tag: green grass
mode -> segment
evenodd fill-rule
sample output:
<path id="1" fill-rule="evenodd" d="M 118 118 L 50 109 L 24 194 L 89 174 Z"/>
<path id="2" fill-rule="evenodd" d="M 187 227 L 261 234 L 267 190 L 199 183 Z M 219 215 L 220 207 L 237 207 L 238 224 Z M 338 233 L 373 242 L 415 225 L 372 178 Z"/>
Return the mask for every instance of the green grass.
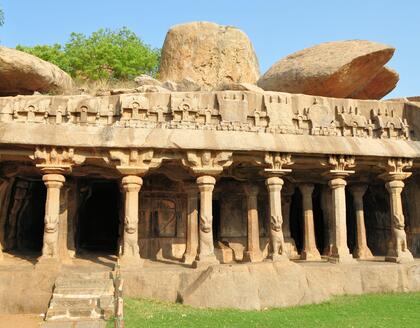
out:
<path id="1" fill-rule="evenodd" d="M 140 299 L 125 299 L 124 312 L 125 324 L 126 328 L 149 327 L 199 327 L 307 327 L 337 327 L 341 328 L 348 327 L 420 327 L 420 293 L 413 293 L 401 294 L 375 294 L 359 296 L 343 296 L 334 298 L 330 301 L 320 304 L 280 309 L 270 309 L 262 311 L 244 311 L 229 309 L 214 310 L 206 309 L 198 309 L 179 304 Z M 111 323 L 108 327 L 112 327 Z"/>

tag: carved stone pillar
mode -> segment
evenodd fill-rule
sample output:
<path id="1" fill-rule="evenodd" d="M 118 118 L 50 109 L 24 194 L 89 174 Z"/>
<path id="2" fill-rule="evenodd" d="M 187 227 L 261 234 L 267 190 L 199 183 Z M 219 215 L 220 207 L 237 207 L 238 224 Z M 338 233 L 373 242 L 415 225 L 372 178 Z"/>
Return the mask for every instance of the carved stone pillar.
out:
<path id="1" fill-rule="evenodd" d="M 338 175 L 329 181 L 329 185 L 332 190 L 333 223 L 332 236 L 333 245 L 331 257 L 329 257 L 329 261 L 334 263 L 353 262 L 354 260 L 349 251 L 347 243 L 346 211 L 346 205 L 345 190 L 346 182 L 343 175 Z"/>
<path id="2" fill-rule="evenodd" d="M 401 193 L 404 187 L 404 182 L 402 181 L 411 176 L 411 172 L 403 172 L 404 169 L 412 167 L 412 159 L 396 158 L 390 158 L 387 164 L 388 172 L 381 175 L 379 177 L 386 181 L 385 185 L 389 195 L 391 218 L 392 240 L 392 246 L 389 250 L 385 260 L 390 262 L 401 263 L 410 262 L 414 260 L 412 255 L 407 246 L 407 239 L 405 229 L 405 220 L 402 206 Z"/>
<path id="3" fill-rule="evenodd" d="M 219 263 L 216 258 L 214 252 L 213 233 L 212 220 L 213 222 L 212 205 L 212 194 L 216 180 L 213 176 L 204 175 L 197 178 L 197 183 L 200 194 L 200 205 L 199 238 L 199 249 L 197 257 L 193 263 L 193 267 L 197 267 L 206 266 Z"/>
<path id="4" fill-rule="evenodd" d="M 405 221 L 403 213 L 401 197 L 401 193 L 404 187 L 404 182 L 400 180 L 393 180 L 386 183 L 386 187 L 389 193 L 390 200 L 391 222 L 392 231 L 393 237 L 392 248 L 389 253 L 386 257 L 386 261 L 399 263 L 403 263 L 410 262 L 414 260 L 412 255 L 408 248 L 405 230 Z"/>
<path id="5" fill-rule="evenodd" d="M 288 259 L 286 253 L 284 245 L 284 238 L 282 228 L 283 221 L 282 217 L 281 202 L 281 190 L 284 183 L 283 179 L 276 177 L 271 177 L 266 180 L 266 185 L 269 193 L 270 215 L 270 246 L 269 259 L 275 261 Z"/>
<path id="6" fill-rule="evenodd" d="M 53 259 L 58 260 L 58 246 L 60 205 L 60 190 L 65 181 L 65 177 L 60 174 L 47 174 L 49 173 L 43 175 L 42 179 L 47 189 L 45 208 L 44 231 L 42 254 L 41 260 L 48 259 Z"/>
<path id="7" fill-rule="evenodd" d="M 345 189 L 346 183 L 345 178 L 350 174 L 355 173 L 346 169 L 355 166 L 355 160 L 353 156 L 337 155 L 331 155 L 328 160 L 328 164 L 333 169 L 326 173 L 326 175 L 329 180 L 328 184 L 332 191 L 332 225 L 331 230 L 332 234 L 331 238 L 333 244 L 329 261 L 335 263 L 350 263 L 355 261 L 349 251 L 347 244 L 346 210 L 346 204 Z"/>
<path id="8" fill-rule="evenodd" d="M 359 184 L 357 185 L 353 185 L 349 188 L 353 196 L 354 207 L 356 212 L 356 244 L 355 248 L 353 252 L 353 257 L 361 259 L 368 259 L 373 257 L 373 256 L 367 244 L 366 230 L 365 225 L 364 214 L 363 197 L 366 191 L 367 187 L 366 185 Z"/>
<path id="9" fill-rule="evenodd" d="M 303 223 L 304 221 L 303 230 L 304 235 L 303 242 L 303 249 L 301 253 L 301 259 L 306 260 L 320 260 L 321 257 L 316 245 L 314 223 L 313 211 L 312 200 L 312 193 L 314 188 L 313 184 L 300 184 L 299 188 L 302 194 Z"/>
<path id="10" fill-rule="evenodd" d="M 196 258 L 197 254 L 199 237 L 198 236 L 198 190 L 197 185 L 190 184 L 183 187 L 187 193 L 187 210 L 186 243 L 186 248 L 185 252 L 183 256 L 183 262 L 187 264 L 192 264 Z"/>
<path id="11" fill-rule="evenodd" d="M 244 189 L 247 199 L 247 247 L 244 253 L 244 262 L 258 262 L 262 261 L 262 253 L 260 248 L 259 231 L 258 208 L 257 195 L 258 197 L 258 186 L 251 184 L 244 185 Z"/>
<path id="12" fill-rule="evenodd" d="M 139 211 L 139 192 L 144 181 L 139 176 L 129 175 L 122 178 L 122 186 L 125 193 L 125 198 L 124 196 L 125 204 L 123 238 L 123 243 L 122 252 L 120 255 L 121 263 L 123 266 L 142 265 L 142 260 L 140 257 L 138 238 L 138 223 L 139 219 L 138 215 Z"/>

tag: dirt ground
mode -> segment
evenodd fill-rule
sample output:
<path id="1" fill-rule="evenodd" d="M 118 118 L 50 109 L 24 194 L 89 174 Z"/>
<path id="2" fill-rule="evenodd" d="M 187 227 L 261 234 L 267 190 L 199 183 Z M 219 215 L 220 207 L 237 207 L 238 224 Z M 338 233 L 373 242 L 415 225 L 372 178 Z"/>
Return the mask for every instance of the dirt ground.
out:
<path id="1" fill-rule="evenodd" d="M 1 315 L 0 313 L 0 328 L 36 328 L 40 327 L 40 323 L 42 322 L 42 317 L 38 314 L 28 314 L 6 315 Z"/>

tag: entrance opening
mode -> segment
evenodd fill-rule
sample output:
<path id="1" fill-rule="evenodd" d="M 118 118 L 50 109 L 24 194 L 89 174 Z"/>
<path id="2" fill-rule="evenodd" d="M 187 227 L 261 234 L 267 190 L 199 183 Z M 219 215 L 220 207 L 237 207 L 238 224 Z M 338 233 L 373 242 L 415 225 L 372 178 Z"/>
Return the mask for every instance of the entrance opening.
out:
<path id="1" fill-rule="evenodd" d="M 114 181 L 104 181 L 89 181 L 83 189 L 80 211 L 78 229 L 78 243 L 79 249 L 94 251 L 112 252 L 116 252 L 117 248 L 119 232 L 119 215 L 121 207 L 121 196 L 118 184 Z"/>
<path id="2" fill-rule="evenodd" d="M 41 252 L 43 243 L 44 218 L 45 212 L 46 189 L 43 181 L 28 181 L 18 179 L 14 186 L 9 205 L 7 220 L 5 228 L 5 244 L 7 250 L 15 250 L 25 252 Z"/>

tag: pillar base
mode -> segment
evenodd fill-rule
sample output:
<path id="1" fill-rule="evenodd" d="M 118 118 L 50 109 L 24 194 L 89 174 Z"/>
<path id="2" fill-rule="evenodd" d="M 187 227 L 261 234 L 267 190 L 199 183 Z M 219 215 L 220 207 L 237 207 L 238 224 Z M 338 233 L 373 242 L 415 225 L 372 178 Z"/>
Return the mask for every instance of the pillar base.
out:
<path id="1" fill-rule="evenodd" d="M 251 263 L 257 262 L 261 262 L 263 259 L 262 253 L 257 251 L 244 251 L 243 258 L 243 262 L 253 262 Z"/>
<path id="2" fill-rule="evenodd" d="M 182 260 L 183 263 L 191 265 L 195 260 L 196 258 L 196 254 L 184 254 Z"/>
<path id="3" fill-rule="evenodd" d="M 399 256 L 386 256 L 385 259 L 386 262 L 399 263 L 399 264 L 403 263 L 407 263 L 415 261 L 414 260 L 413 255 L 408 251 L 404 252 L 401 252 L 397 255 Z"/>
<path id="4" fill-rule="evenodd" d="M 364 247 L 360 248 L 355 248 L 355 251 L 354 249 L 353 254 L 354 258 L 360 259 L 362 260 L 367 259 L 371 259 L 373 258 L 373 254 L 372 253 L 368 247 Z"/>
<path id="5" fill-rule="evenodd" d="M 277 254 L 269 254 L 267 258 L 268 261 L 273 262 L 284 262 L 289 261 L 289 259 L 286 254 L 281 254 L 283 255 Z"/>
<path id="6" fill-rule="evenodd" d="M 201 269 L 205 269 L 213 265 L 219 265 L 220 263 L 216 258 L 216 256 L 214 255 L 209 255 L 209 256 L 197 258 L 192 264 L 193 269 L 194 268 Z"/>
<path id="7" fill-rule="evenodd" d="M 62 263 L 58 257 L 50 257 L 42 256 L 38 258 L 36 263 L 35 266 L 37 267 L 41 267 L 56 268 L 60 267 Z"/>
<path id="8" fill-rule="evenodd" d="M 312 249 L 314 250 L 302 250 L 300 258 L 301 260 L 312 261 L 316 261 L 321 260 L 321 256 L 318 250 L 316 249 Z"/>
<path id="9" fill-rule="evenodd" d="M 125 270 L 133 268 L 133 269 L 136 268 L 143 267 L 144 261 L 140 256 L 126 256 L 122 255 L 119 261 L 121 269 Z"/>
<path id="10" fill-rule="evenodd" d="M 328 257 L 328 262 L 338 264 L 349 264 L 356 263 L 356 261 L 349 252 L 346 254 L 332 254 L 332 255 Z"/>

